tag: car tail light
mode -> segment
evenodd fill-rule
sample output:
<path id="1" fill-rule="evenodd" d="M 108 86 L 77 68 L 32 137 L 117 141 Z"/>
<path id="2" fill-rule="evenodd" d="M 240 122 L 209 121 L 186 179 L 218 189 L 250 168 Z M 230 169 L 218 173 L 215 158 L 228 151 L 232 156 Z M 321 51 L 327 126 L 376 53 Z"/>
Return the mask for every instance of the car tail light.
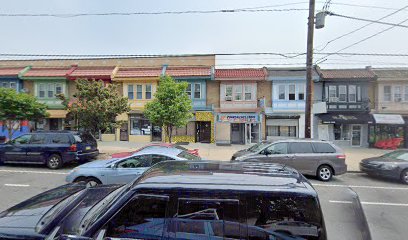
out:
<path id="1" fill-rule="evenodd" d="M 78 151 L 77 150 L 77 145 L 76 144 L 72 144 L 69 148 L 69 151 L 74 152 Z"/>
<path id="2" fill-rule="evenodd" d="M 346 155 L 337 155 L 336 158 L 339 159 L 346 159 Z"/>

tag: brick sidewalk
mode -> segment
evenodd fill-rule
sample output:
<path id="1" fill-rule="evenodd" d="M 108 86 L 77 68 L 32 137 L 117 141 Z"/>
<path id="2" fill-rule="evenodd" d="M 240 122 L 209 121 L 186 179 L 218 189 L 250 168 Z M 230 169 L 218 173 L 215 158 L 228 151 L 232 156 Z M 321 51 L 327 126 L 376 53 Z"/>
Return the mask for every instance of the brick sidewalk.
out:
<path id="1" fill-rule="evenodd" d="M 244 145 L 218 146 L 214 144 L 190 143 L 190 144 L 183 146 L 190 149 L 199 149 L 199 153 L 202 158 L 210 160 L 222 160 L 227 161 L 231 158 L 232 154 L 239 150 L 249 147 Z M 342 147 L 346 155 L 346 162 L 348 166 L 348 171 L 359 171 L 359 163 L 362 159 L 381 155 L 389 151 L 384 150 L 367 148 L 355 147 Z M 108 158 L 112 154 L 117 152 L 130 151 L 135 150 L 149 143 L 112 142 L 98 142 L 99 150 L 103 154 L 100 158 L 104 159 Z"/>

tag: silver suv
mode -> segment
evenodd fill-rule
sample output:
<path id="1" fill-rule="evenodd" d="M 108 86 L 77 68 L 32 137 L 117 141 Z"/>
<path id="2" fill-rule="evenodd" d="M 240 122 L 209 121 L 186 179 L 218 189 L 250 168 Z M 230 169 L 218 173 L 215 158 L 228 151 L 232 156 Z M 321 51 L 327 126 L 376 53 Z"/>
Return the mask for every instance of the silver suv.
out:
<path id="1" fill-rule="evenodd" d="M 347 167 L 345 160 L 346 157 L 343 151 L 332 143 L 325 141 L 315 140 L 289 139 L 291 140 L 267 141 L 263 141 L 247 149 L 236 152 L 232 157 L 231 161 L 255 162 L 266 163 L 278 163 L 290 166 L 296 169 L 303 174 L 315 176 L 322 181 L 329 181 L 333 175 L 340 175 L 346 173 Z"/>

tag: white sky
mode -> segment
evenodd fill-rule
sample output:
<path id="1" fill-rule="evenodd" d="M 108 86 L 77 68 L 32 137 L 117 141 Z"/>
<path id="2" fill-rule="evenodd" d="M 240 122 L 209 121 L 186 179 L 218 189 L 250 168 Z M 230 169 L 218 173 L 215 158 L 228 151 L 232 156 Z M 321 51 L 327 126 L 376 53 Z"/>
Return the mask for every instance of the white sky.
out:
<path id="1" fill-rule="evenodd" d="M 55 54 L 179 54 L 212 53 L 267 52 L 306 52 L 307 11 L 282 12 L 232 13 L 141 16 L 116 16 L 67 18 L 37 17 L 1 17 L 0 53 Z M 72 0 L 68 1 L 58 0 L 14 0 L 1 2 L 0 13 L 80 13 L 168 11 L 228 9 L 265 6 L 292 3 L 298 4 L 274 8 L 308 8 L 308 0 L 207 0 L 203 1 L 193 0 Z M 360 53 L 407 53 L 408 28 L 395 27 L 391 30 L 344 51 Z M 340 14 L 369 19 L 378 19 L 396 10 L 391 10 L 340 5 L 343 3 L 386 7 L 398 9 L 408 5 L 408 1 L 398 0 L 362 0 L 356 1 L 332 0 L 330 11 Z M 360 56 L 349 57 L 333 55 L 320 66 L 324 68 L 361 67 L 368 65 L 390 67 L 403 66 L 408 67 L 408 57 L 382 57 Z M 336 17 L 328 16 L 326 20 L 326 27 L 315 31 L 315 48 L 319 49 L 332 39 L 366 24 L 365 22 Z M 237 56 L 231 57 L 219 56 L 217 63 L 221 66 L 239 66 L 234 64 L 257 64 L 280 67 L 288 67 L 305 64 L 305 56 L 294 59 L 287 59 L 275 56 Z M 384 25 L 374 24 L 351 35 L 329 44 L 323 52 L 333 52 L 389 27 Z M 397 23 L 408 18 L 408 9 L 382 20 L 388 22 Z M 316 11 L 322 9 L 323 1 L 317 1 Z M 403 24 L 408 26 L 408 21 Z"/>

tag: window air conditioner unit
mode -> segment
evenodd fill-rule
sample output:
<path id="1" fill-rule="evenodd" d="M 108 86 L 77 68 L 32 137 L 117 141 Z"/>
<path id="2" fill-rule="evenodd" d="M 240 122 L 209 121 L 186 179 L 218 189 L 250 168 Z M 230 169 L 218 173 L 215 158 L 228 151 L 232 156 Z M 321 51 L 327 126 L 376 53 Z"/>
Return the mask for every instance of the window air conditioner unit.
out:
<path id="1" fill-rule="evenodd" d="M 232 101 L 232 96 L 225 96 L 225 101 Z"/>

